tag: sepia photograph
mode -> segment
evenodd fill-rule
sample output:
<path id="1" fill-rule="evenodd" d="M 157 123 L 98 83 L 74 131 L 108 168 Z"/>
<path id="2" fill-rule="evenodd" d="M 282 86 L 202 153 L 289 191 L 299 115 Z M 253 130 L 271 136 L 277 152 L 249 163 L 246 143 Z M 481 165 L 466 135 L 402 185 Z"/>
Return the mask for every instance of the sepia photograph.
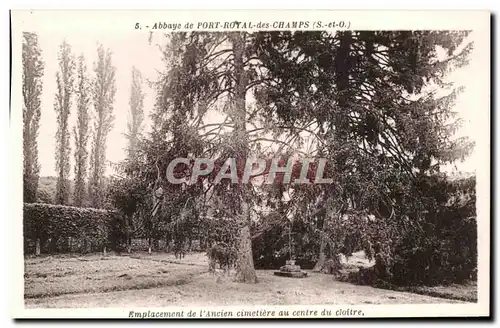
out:
<path id="1" fill-rule="evenodd" d="M 106 318 L 152 319 L 426 317 L 490 316 L 490 13 L 485 11 L 384 12 L 286 11 L 83 11 L 12 10 L 12 48 L 11 163 L 11 205 L 18 216 L 9 218 L 9 231 L 15 259 L 10 262 L 13 316 L 20 318 Z"/>

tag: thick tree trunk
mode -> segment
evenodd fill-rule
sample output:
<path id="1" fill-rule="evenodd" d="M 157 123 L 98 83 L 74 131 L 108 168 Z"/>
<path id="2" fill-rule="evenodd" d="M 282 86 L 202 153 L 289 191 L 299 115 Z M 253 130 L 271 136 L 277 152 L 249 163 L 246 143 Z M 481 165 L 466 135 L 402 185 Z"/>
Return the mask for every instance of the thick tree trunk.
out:
<path id="1" fill-rule="evenodd" d="M 325 248 L 326 244 L 324 236 L 326 227 L 326 222 L 328 218 L 329 214 L 328 207 L 328 201 L 324 201 L 324 205 L 326 209 L 325 218 L 324 216 L 321 229 L 320 244 L 319 255 L 318 260 L 313 269 L 313 272 L 321 272 L 324 266 L 326 261 Z M 327 197 L 326 195 L 325 193 L 325 197 Z"/>
<path id="2" fill-rule="evenodd" d="M 318 260 L 313 269 L 314 272 L 327 272 L 331 271 L 327 268 L 324 267 L 331 258 L 332 257 L 327 257 L 325 252 L 326 246 L 326 240 L 325 235 L 327 230 L 327 226 L 328 220 L 331 220 L 331 216 L 333 212 L 333 199 L 331 194 L 326 191 L 321 202 L 324 206 L 325 210 L 323 221 L 321 227 L 320 246 Z"/>
<path id="3" fill-rule="evenodd" d="M 248 81 L 244 69 L 244 62 L 245 34 L 237 32 L 232 35 L 232 41 L 234 57 L 235 101 L 235 108 L 232 114 L 235 125 L 234 133 L 238 151 L 239 159 L 245 161 L 248 154 L 248 138 L 246 130 L 246 90 Z M 241 225 L 239 240 L 236 280 L 240 282 L 249 283 L 257 283 L 257 278 L 254 266 L 252 250 L 252 244 L 250 226 L 251 228 L 251 222 L 247 188 L 243 185 L 239 185 L 235 188 L 241 188 L 240 207 L 239 221 Z"/>
<path id="4" fill-rule="evenodd" d="M 349 75 L 351 68 L 351 62 L 349 57 L 351 40 L 351 32 L 347 31 L 339 34 L 339 47 L 336 54 L 334 62 L 335 70 L 335 79 L 339 93 L 338 94 L 338 106 L 343 112 L 335 119 L 335 137 L 339 140 L 341 144 L 346 143 L 348 139 L 348 124 L 347 115 L 351 101 L 350 94 L 346 93 L 349 89 Z M 326 243 L 324 235 L 326 231 L 326 224 L 335 209 L 332 203 L 332 196 L 325 192 L 325 208 L 326 210 L 322 228 L 322 234 L 320 244 L 319 260 L 312 271 L 321 272 L 332 273 L 332 268 L 325 266 L 330 259 L 334 260 L 335 265 L 338 266 L 338 261 L 337 254 L 332 254 L 333 257 L 326 259 L 325 250 Z M 340 172 L 345 172 L 346 168 L 346 158 L 343 154 L 337 161 L 336 169 Z M 329 262 L 328 266 L 332 265 Z"/>
<path id="5" fill-rule="evenodd" d="M 318 260 L 315 265 L 313 269 L 313 272 L 321 272 L 321 271 L 323 268 L 326 260 L 325 249 L 325 242 L 323 237 L 321 237 L 320 242 L 320 247 Z"/>
<path id="6" fill-rule="evenodd" d="M 248 209 L 248 205 L 244 204 L 242 207 L 247 209 L 242 211 L 241 219 L 247 221 L 248 223 L 244 225 L 240 232 L 240 237 L 238 249 L 237 271 L 236 280 L 240 282 L 251 283 L 257 283 L 257 278 L 254 266 L 252 247 L 251 233 L 250 228 L 250 219 Z M 243 215 L 247 216 L 246 220 L 244 219 Z"/>

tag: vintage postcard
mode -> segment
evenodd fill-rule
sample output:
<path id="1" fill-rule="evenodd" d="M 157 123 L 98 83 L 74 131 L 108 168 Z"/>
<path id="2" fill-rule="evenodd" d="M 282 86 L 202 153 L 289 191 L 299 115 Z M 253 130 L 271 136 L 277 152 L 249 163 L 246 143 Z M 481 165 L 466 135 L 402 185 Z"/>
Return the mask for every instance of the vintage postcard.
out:
<path id="1" fill-rule="evenodd" d="M 137 319 L 471 317 L 490 316 L 490 13 L 486 11 L 366 11 L 280 10 L 170 11 L 12 10 L 11 15 L 12 74 L 10 132 L 11 187 L 9 216 L 9 261 L 11 317 L 19 318 L 122 318 Z"/>

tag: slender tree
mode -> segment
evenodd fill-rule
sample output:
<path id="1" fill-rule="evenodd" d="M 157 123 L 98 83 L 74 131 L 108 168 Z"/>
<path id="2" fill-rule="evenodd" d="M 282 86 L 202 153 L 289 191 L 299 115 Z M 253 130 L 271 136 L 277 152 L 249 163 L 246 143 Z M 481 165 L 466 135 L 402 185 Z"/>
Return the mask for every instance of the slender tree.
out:
<path id="1" fill-rule="evenodd" d="M 92 92 L 94 111 L 94 122 L 92 148 L 90 162 L 89 197 L 91 206 L 97 208 L 104 206 L 104 177 L 106 161 L 106 146 L 107 136 L 113 126 L 114 117 L 112 113 L 114 100 L 116 91 L 115 82 L 115 68 L 112 64 L 111 56 L 112 54 L 108 49 L 107 52 L 101 44 L 98 48 L 98 59 L 94 66 L 95 78 L 92 88 Z"/>
<path id="2" fill-rule="evenodd" d="M 127 137 L 129 141 L 128 151 L 128 155 L 130 159 L 134 158 L 137 150 L 138 142 L 140 135 L 144 118 L 143 106 L 144 98 L 144 94 L 142 90 L 142 76 L 140 72 L 137 68 L 133 67 L 132 70 L 132 75 L 131 94 L 129 103 L 130 107 L 130 114 L 127 127 L 128 127 L 128 132 Z"/>
<path id="3" fill-rule="evenodd" d="M 54 104 L 54 108 L 57 114 L 56 150 L 56 171 L 57 175 L 56 192 L 55 200 L 56 204 L 68 204 L 70 192 L 70 181 L 69 177 L 70 171 L 70 141 L 69 118 L 71 107 L 71 100 L 74 89 L 74 76 L 75 64 L 74 59 L 71 53 L 71 47 L 65 40 L 60 47 L 59 58 L 59 65 L 60 71 L 56 73 L 57 92 L 55 96 Z"/>
<path id="4" fill-rule="evenodd" d="M 128 156 L 128 163 L 133 167 L 136 165 L 137 157 L 138 144 L 144 118 L 143 108 L 144 94 L 142 90 L 142 77 L 140 71 L 134 67 L 132 69 L 132 74 L 131 93 L 129 102 L 130 108 L 130 113 L 127 126 L 128 130 L 127 137 L 129 142 L 127 150 Z M 125 222 L 127 250 L 130 254 L 131 249 L 131 245 L 133 225 L 133 217 L 137 209 L 137 206 L 132 207 L 129 205 L 125 211 Z M 125 170 L 129 179 L 129 182 L 133 181 L 130 170 Z M 119 208 L 126 209 L 123 205 Z M 149 245 L 149 249 L 151 252 L 151 245 Z"/>
<path id="5" fill-rule="evenodd" d="M 23 85 L 22 87 L 23 99 L 23 194 L 24 202 L 36 202 L 39 176 L 38 149 L 37 139 L 40 119 L 41 115 L 41 102 L 40 98 L 42 91 L 43 84 L 42 80 L 44 69 L 44 63 L 41 56 L 41 50 L 38 44 L 38 36 L 33 33 L 23 32 L 22 54 L 23 72 Z"/>
<path id="6" fill-rule="evenodd" d="M 90 121 L 89 110 L 90 101 L 89 90 L 89 83 L 86 70 L 85 60 L 83 54 L 79 57 L 78 70 L 78 85 L 77 94 L 78 98 L 77 103 L 77 126 L 73 128 L 73 132 L 75 140 L 75 168 L 74 191 L 74 204 L 77 206 L 83 206 L 86 201 L 87 192 L 86 187 L 88 156 L 87 146 L 89 137 L 89 125 Z"/>

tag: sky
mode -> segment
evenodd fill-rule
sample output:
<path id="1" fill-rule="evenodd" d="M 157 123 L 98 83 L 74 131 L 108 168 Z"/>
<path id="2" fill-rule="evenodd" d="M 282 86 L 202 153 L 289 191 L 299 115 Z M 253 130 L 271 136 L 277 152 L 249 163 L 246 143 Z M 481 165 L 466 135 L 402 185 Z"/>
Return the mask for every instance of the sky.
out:
<path id="1" fill-rule="evenodd" d="M 58 53 L 60 44 L 65 40 L 72 46 L 73 53 L 77 58 L 81 53 L 85 57 L 88 73 L 93 74 L 93 64 L 96 58 L 98 43 L 111 50 L 113 63 L 116 68 L 116 93 L 114 105 L 114 126 L 108 137 L 106 156 L 108 161 L 116 163 L 124 159 L 127 141 L 123 134 L 127 132 L 127 121 L 129 113 L 129 103 L 133 66 L 140 70 L 145 79 L 156 80 L 156 71 L 162 68 L 161 54 L 155 44 L 163 38 L 159 35 L 154 37 L 151 45 L 148 41 L 149 34 L 141 32 L 96 32 L 74 32 L 70 34 L 63 30 L 53 30 L 49 33 L 39 33 L 39 43 L 45 65 L 43 81 L 42 112 L 38 141 L 39 153 L 39 160 L 41 167 L 40 176 L 55 176 L 55 154 L 56 113 L 53 106 L 56 89 L 56 81 L 55 77 L 58 70 Z M 471 77 L 480 64 L 477 60 L 480 56 L 475 49 L 471 55 L 471 60 L 469 65 L 453 72 L 448 77 L 449 81 L 465 87 L 465 91 L 459 95 L 454 109 L 464 121 L 463 126 L 457 132 L 456 137 L 467 136 L 475 141 L 475 132 L 481 124 L 475 106 L 480 101 L 476 98 L 478 94 L 477 85 Z M 155 93 L 145 82 L 142 87 L 145 94 L 144 102 L 145 122 L 146 129 L 150 125 L 149 113 L 154 104 Z M 469 172 L 475 172 L 476 156 L 476 151 L 464 162 L 448 166 L 446 170 L 451 173 L 458 171 Z M 76 98 L 74 98 L 70 118 L 70 128 L 76 125 Z M 71 139 L 71 167 L 74 168 L 74 139 L 72 134 Z M 469 39 L 474 42 L 476 36 L 472 33 Z M 108 167 L 106 174 L 111 174 L 112 170 Z M 75 173 L 72 168 L 71 177 Z"/>
<path id="2" fill-rule="evenodd" d="M 56 92 L 56 73 L 59 69 L 58 64 L 59 45 L 65 40 L 71 45 L 73 54 L 77 57 L 83 53 L 85 59 L 88 73 L 93 77 L 93 66 L 97 56 L 97 46 L 102 44 L 112 52 L 112 61 L 116 69 L 115 83 L 116 87 L 116 92 L 113 113 L 115 117 L 114 126 L 108 137 L 106 155 L 107 161 L 118 162 L 125 158 L 125 149 L 127 145 L 127 141 L 123 134 L 127 132 L 127 121 L 130 107 L 129 103 L 131 88 L 133 66 L 140 70 L 144 79 L 154 79 L 156 72 L 162 65 L 160 53 L 156 47 L 148 44 L 148 34 L 119 34 L 115 32 L 111 34 L 101 34 L 97 36 L 85 34 L 75 35 L 39 34 L 39 43 L 45 63 L 43 82 L 42 111 L 38 141 L 40 166 L 41 164 L 40 176 L 55 176 L 55 160 L 54 156 L 56 125 L 56 113 L 53 105 Z M 145 126 L 150 126 L 149 111 L 154 105 L 154 94 L 147 83 L 143 83 L 145 120 Z M 70 128 L 76 125 L 76 96 L 72 102 L 72 107 L 70 115 Z M 73 167 L 74 138 L 72 134 L 71 139 L 71 167 Z M 112 173 L 108 167 L 107 174 Z M 89 111 L 94 111 L 92 106 Z"/>

